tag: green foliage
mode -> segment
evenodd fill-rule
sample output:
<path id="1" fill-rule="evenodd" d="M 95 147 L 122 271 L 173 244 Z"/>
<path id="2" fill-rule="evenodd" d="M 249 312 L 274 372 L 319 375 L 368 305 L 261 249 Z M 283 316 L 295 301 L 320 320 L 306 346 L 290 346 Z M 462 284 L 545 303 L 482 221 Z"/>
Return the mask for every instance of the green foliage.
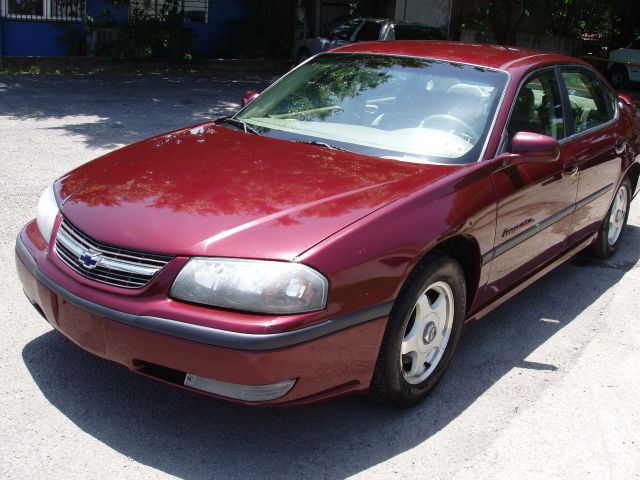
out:
<path id="1" fill-rule="evenodd" d="M 499 44 L 513 44 L 517 33 L 530 17 L 543 26 L 543 30 L 550 34 L 577 38 L 585 34 L 601 33 L 611 35 L 616 33 L 616 27 L 620 20 L 619 14 L 623 5 L 627 0 L 609 0 L 605 3 L 600 0 L 522 0 L 518 3 L 511 0 L 490 0 L 472 11 L 466 13 L 466 24 L 476 30 L 481 37 L 491 34 Z"/>
<path id="2" fill-rule="evenodd" d="M 129 58 L 139 60 L 143 60 L 154 57 L 166 57 L 179 59 L 187 61 L 193 58 L 193 42 L 196 36 L 195 32 L 190 28 L 184 26 L 184 18 L 179 10 L 177 1 L 164 2 L 155 15 L 145 12 L 143 8 L 136 7 L 130 10 L 129 21 L 120 26 L 116 40 L 111 50 L 111 56 L 118 58 Z"/>
<path id="3" fill-rule="evenodd" d="M 577 37 L 584 34 L 603 33 L 614 34 L 620 20 L 619 15 L 623 2 L 622 0 L 609 0 L 605 2 L 598 0 L 558 0 L 554 1 L 546 0 L 554 10 L 554 14 L 549 16 L 548 31 L 552 33 Z"/>
<path id="4" fill-rule="evenodd" d="M 386 2 L 383 0 L 351 0 L 347 2 L 348 18 L 361 17 L 380 17 L 384 16 L 385 6 Z"/>
<path id="5" fill-rule="evenodd" d="M 110 9 L 104 9 L 96 18 L 89 15 L 83 15 L 80 24 L 63 24 L 63 33 L 59 39 L 61 43 L 68 48 L 69 55 L 74 56 L 86 56 L 88 53 L 88 38 L 99 29 L 112 28 L 117 28 L 117 23 Z M 100 55 L 104 52 L 94 52 L 94 54 Z"/>
<path id="6" fill-rule="evenodd" d="M 117 31 L 115 40 L 108 44 L 98 44 L 93 54 L 97 56 L 104 56 L 120 59 L 144 60 L 149 58 L 164 57 L 179 59 L 185 61 L 190 61 L 194 58 L 193 44 L 196 34 L 191 28 L 185 27 L 183 14 L 179 11 L 177 0 L 170 0 L 163 3 L 155 14 L 146 12 L 141 8 L 131 8 L 128 20 L 119 25 L 110 9 L 105 9 L 96 17 L 85 15 L 79 25 L 65 25 L 60 41 L 67 47 L 71 56 L 84 56 L 88 54 L 88 39 L 97 31 L 103 29 L 113 29 Z M 112 4 L 117 7 L 127 4 L 124 0 L 112 0 Z"/>
<path id="7" fill-rule="evenodd" d="M 68 54 L 71 56 L 87 56 L 87 36 L 83 28 L 73 25 L 63 24 L 63 32 L 59 39 L 60 43 L 67 48 Z"/>

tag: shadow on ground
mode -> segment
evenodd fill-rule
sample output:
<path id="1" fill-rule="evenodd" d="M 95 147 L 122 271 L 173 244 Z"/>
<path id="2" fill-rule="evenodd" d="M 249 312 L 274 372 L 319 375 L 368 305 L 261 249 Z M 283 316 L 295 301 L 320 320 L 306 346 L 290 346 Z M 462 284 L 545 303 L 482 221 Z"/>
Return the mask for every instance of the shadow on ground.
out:
<path id="1" fill-rule="evenodd" d="M 560 366 L 526 361 L 529 355 L 577 317 L 637 264 L 640 253 L 635 247 L 640 241 L 640 227 L 629 226 L 626 239 L 617 255 L 605 263 L 582 255 L 555 270 L 466 331 L 449 372 L 431 397 L 421 405 L 409 411 L 395 411 L 376 405 L 365 397 L 351 397 L 309 407 L 289 409 L 275 408 L 254 409 L 232 405 L 180 390 L 139 377 L 118 366 L 98 359 L 82 351 L 53 330 L 30 342 L 23 348 L 23 359 L 34 380 L 48 400 L 81 429 L 122 454 L 161 471 L 186 479 L 223 478 L 280 478 L 305 476 L 337 478 L 349 476 L 389 459 L 422 443 L 460 415 L 497 381 L 514 368 L 554 371 Z"/>
<path id="2" fill-rule="evenodd" d="M 20 75 L 0 77 L 0 116 L 21 120 L 34 120 L 42 122 L 42 126 L 30 127 L 62 131 L 71 135 L 81 135 L 87 146 L 94 148 L 113 148 L 181 127 L 221 116 L 233 114 L 238 110 L 241 95 L 248 90 L 262 91 L 275 78 L 256 75 L 237 78 L 228 73 L 223 76 L 214 76 L 207 74 L 96 74 L 53 76 L 41 75 L 36 76 Z"/>

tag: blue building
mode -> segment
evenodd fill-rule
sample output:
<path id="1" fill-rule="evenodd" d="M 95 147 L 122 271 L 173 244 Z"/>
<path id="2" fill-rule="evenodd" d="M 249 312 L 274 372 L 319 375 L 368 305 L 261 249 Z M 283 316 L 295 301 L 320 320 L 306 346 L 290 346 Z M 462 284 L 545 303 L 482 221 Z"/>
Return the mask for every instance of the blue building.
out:
<path id="1" fill-rule="evenodd" d="M 0 0 L 0 56 L 61 56 L 69 54 L 68 49 L 60 40 L 65 30 L 65 26 L 78 25 L 84 14 L 96 17 L 105 9 L 111 10 L 116 20 L 126 21 L 132 8 L 138 8 L 152 14 L 162 8 L 164 2 L 173 0 L 135 0 L 116 6 L 109 0 Z M 236 18 L 241 18 L 246 14 L 244 6 L 240 0 L 177 0 L 189 27 L 193 29 L 197 35 L 194 46 L 202 55 L 207 56 L 213 51 L 225 33 L 228 22 Z"/>

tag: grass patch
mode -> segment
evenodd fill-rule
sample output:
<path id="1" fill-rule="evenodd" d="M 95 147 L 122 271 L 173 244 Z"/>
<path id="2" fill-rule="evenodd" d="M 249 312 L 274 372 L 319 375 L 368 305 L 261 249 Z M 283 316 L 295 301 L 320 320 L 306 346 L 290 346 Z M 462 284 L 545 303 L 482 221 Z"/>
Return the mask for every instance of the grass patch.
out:
<path id="1" fill-rule="evenodd" d="M 184 64 L 167 62 L 147 62 L 109 61 L 75 62 L 62 60 L 58 61 L 54 59 L 43 59 L 43 61 L 5 61 L 4 67 L 0 67 L 0 75 L 87 75 L 103 73 L 142 74 L 168 74 L 172 73 L 183 74 L 211 73 L 220 75 L 249 74 L 257 74 L 279 76 L 286 72 L 289 66 L 283 62 L 272 64 L 266 63 L 262 65 L 258 63 L 239 61 L 231 63 L 223 61 L 219 62 L 212 60 L 196 61 Z"/>

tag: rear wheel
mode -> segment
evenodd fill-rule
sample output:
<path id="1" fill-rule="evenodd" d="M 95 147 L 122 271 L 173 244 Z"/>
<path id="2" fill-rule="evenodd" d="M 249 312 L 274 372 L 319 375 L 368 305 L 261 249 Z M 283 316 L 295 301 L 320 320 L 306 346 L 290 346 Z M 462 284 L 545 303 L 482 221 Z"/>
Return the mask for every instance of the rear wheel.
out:
<path id="1" fill-rule="evenodd" d="M 617 89 L 622 87 L 628 82 L 629 78 L 627 68 L 621 65 L 618 65 L 613 67 L 609 75 L 612 86 Z"/>
<path id="2" fill-rule="evenodd" d="M 393 307 L 382 343 L 370 390 L 372 396 L 377 400 L 395 407 L 404 408 L 414 406 L 425 398 L 437 384 L 450 362 L 459 339 L 464 320 L 466 304 L 466 292 L 463 272 L 459 264 L 449 257 L 441 254 L 431 254 L 422 264 L 418 266 L 407 281 Z"/>
<path id="3" fill-rule="evenodd" d="M 618 249 L 623 239 L 627 223 L 632 192 L 631 181 L 625 177 L 615 194 L 612 204 L 604 220 L 592 249 L 593 253 L 598 257 L 604 259 L 611 257 Z"/>

